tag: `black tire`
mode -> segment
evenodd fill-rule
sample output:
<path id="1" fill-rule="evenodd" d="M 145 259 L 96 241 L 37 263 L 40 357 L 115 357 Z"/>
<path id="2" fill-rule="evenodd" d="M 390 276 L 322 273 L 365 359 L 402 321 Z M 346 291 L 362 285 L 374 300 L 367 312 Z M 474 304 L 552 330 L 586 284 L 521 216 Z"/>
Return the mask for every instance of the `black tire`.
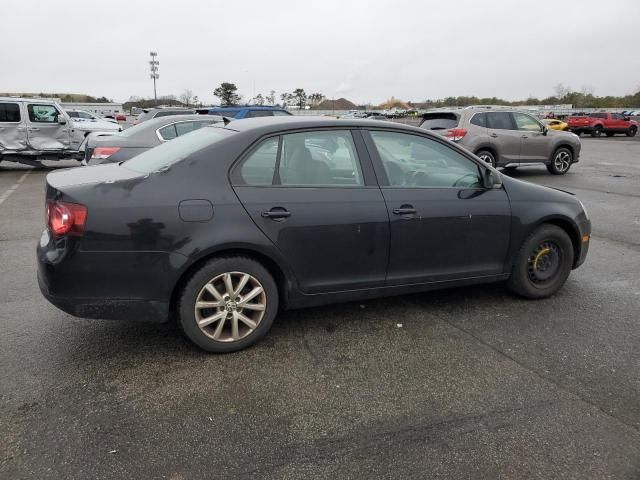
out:
<path id="1" fill-rule="evenodd" d="M 636 135 L 637 131 L 637 127 L 636 126 L 632 126 L 625 132 L 627 137 L 633 137 Z"/>
<path id="2" fill-rule="evenodd" d="M 571 271 L 574 257 L 574 252 L 572 243 L 566 232 L 558 226 L 547 224 L 543 224 L 532 233 L 523 244 L 515 260 L 510 277 L 507 282 L 508 289 L 517 295 L 531 299 L 539 299 L 548 297 L 554 294 L 563 286 Z"/>
<path id="3" fill-rule="evenodd" d="M 496 166 L 496 159 L 494 155 L 491 151 L 484 149 L 483 149 L 476 152 L 476 156 L 480 158 L 482 160 L 486 162 L 495 168 Z"/>
<path id="4" fill-rule="evenodd" d="M 614 132 L 607 132 L 604 134 L 608 137 L 612 137 L 614 136 Z"/>
<path id="5" fill-rule="evenodd" d="M 205 351 L 217 353 L 229 353 L 249 347 L 265 336 L 271 327 L 278 311 L 278 288 L 271 274 L 259 263 L 249 258 L 241 256 L 217 257 L 207 262 L 193 274 L 184 287 L 179 301 L 178 314 L 178 322 L 186 337 Z M 214 322 L 202 328 L 197 324 L 196 303 L 198 299 L 212 303 L 217 302 L 213 296 L 208 300 L 201 295 L 211 295 L 205 292 L 205 288 L 210 282 L 226 273 L 237 275 L 248 274 L 251 278 L 237 297 L 223 300 L 226 306 L 216 306 L 199 310 L 201 316 L 212 317 L 219 314 L 226 315 L 224 319 Z M 253 330 L 241 321 L 236 320 L 239 332 L 245 335 L 236 340 L 221 337 L 219 341 L 213 338 L 214 330 L 213 325 L 224 324 L 222 332 L 227 332 L 233 323 L 231 311 L 243 313 L 239 299 L 248 293 L 245 289 L 253 288 L 257 285 L 262 287 L 261 298 L 264 294 L 264 308 L 261 318 L 255 322 L 257 326 Z M 246 310 L 247 316 L 261 313 L 251 310 Z M 229 306 L 229 299 L 234 306 Z M 231 286 L 237 287 L 239 283 Z M 253 316 L 252 321 L 257 319 Z"/>
<path id="6" fill-rule="evenodd" d="M 592 137 L 600 137 L 603 132 L 602 126 L 597 126 L 592 129 L 591 134 Z"/>
<path id="7" fill-rule="evenodd" d="M 565 147 L 559 147 L 553 154 L 547 167 L 549 172 L 555 175 L 562 175 L 566 174 L 569 170 L 573 162 L 573 156 L 572 151 Z"/>

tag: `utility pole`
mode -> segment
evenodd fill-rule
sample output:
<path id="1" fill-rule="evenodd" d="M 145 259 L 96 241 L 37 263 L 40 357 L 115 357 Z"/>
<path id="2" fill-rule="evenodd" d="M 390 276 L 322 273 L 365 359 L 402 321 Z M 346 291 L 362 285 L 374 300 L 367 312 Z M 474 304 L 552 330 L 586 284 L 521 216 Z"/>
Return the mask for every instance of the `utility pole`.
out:
<path id="1" fill-rule="evenodd" d="M 156 60 L 157 56 L 157 52 L 151 51 L 150 54 L 151 60 L 149 61 L 150 67 L 150 76 L 153 80 L 154 90 L 154 95 L 155 105 L 157 106 L 158 103 L 157 98 L 156 81 L 159 77 L 158 71 L 159 61 Z"/>

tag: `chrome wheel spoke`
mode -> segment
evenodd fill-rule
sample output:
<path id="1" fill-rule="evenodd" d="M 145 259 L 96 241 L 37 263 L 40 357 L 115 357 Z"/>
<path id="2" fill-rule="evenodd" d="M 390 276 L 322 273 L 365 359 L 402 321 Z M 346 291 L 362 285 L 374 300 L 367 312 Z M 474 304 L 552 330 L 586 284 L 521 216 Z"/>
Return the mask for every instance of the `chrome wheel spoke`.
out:
<path id="1" fill-rule="evenodd" d="M 232 297 L 234 293 L 234 290 L 232 282 L 231 274 L 227 273 L 226 272 L 223 276 L 224 285 L 225 285 L 226 294 Z"/>
<path id="2" fill-rule="evenodd" d="M 223 301 L 222 295 L 221 295 L 212 283 L 212 281 L 205 286 L 205 288 L 215 299 L 219 301 Z"/>
<path id="3" fill-rule="evenodd" d="M 236 319 L 241 321 L 246 325 L 252 330 L 254 330 L 257 326 L 257 324 L 252 320 L 246 316 L 239 312 L 237 312 L 236 315 Z"/>
<path id="4" fill-rule="evenodd" d="M 241 298 L 239 303 L 242 307 L 243 306 L 251 300 L 262 293 L 263 291 L 262 286 L 258 286 L 253 289 L 245 296 Z"/>
<path id="5" fill-rule="evenodd" d="M 240 338 L 239 331 L 238 316 L 238 312 L 234 312 L 232 316 L 231 323 L 232 329 L 231 334 L 232 340 L 237 340 Z"/>
<path id="6" fill-rule="evenodd" d="M 266 307 L 262 304 L 253 304 L 243 303 L 242 305 L 241 303 L 241 308 L 247 310 L 260 311 L 264 311 Z"/>
<path id="7" fill-rule="evenodd" d="M 234 291 L 234 296 L 236 296 L 240 294 L 242 290 L 243 290 L 251 277 L 247 274 L 244 274 L 241 278 L 235 290 Z"/>
<path id="8" fill-rule="evenodd" d="M 196 309 L 215 308 L 224 306 L 224 302 L 216 301 L 199 301 L 197 302 L 196 303 Z"/>
<path id="9" fill-rule="evenodd" d="M 213 334 L 213 338 L 217 340 L 220 340 L 220 336 L 225 325 L 226 321 L 226 312 L 220 312 L 225 314 L 224 315 L 218 325 Z"/>
<path id="10" fill-rule="evenodd" d="M 202 319 L 198 321 L 198 326 L 202 328 L 207 326 L 226 317 L 226 313 L 227 312 L 223 311 L 217 313 L 213 315 Z M 221 324 L 224 322 L 220 322 Z"/>

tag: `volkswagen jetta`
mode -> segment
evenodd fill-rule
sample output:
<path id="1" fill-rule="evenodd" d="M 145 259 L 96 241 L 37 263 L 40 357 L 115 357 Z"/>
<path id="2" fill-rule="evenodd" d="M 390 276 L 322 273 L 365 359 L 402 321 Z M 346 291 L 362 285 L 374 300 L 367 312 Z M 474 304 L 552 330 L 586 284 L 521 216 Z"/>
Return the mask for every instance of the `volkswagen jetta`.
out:
<path id="1" fill-rule="evenodd" d="M 48 173 L 46 189 L 47 226 L 37 247 L 39 287 L 50 302 L 71 315 L 94 318 L 166 321 L 173 311 L 186 336 L 203 349 L 214 352 L 228 352 L 248 347 L 267 333 L 279 310 L 503 280 L 512 292 L 531 299 L 543 298 L 558 292 L 572 270 L 585 262 L 591 225 L 581 201 L 569 193 L 508 178 L 472 154 L 440 136 L 418 128 L 370 120 L 286 117 L 248 120 L 202 128 L 123 162 Z"/>

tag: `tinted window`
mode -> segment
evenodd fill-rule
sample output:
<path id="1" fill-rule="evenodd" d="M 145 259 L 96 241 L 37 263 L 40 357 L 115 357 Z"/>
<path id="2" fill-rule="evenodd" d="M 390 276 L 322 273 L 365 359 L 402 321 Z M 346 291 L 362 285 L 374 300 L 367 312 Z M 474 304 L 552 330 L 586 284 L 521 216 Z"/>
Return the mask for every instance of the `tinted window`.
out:
<path id="1" fill-rule="evenodd" d="M 55 107 L 51 105 L 47 105 L 29 104 L 28 109 L 29 120 L 32 122 L 43 123 L 55 123 L 58 121 L 58 117 L 59 113 Z"/>
<path id="2" fill-rule="evenodd" d="M 142 173 L 150 173 L 172 165 L 184 159 L 194 153 L 220 141 L 235 132 L 222 128 L 211 127 L 198 130 L 189 135 L 183 136 L 142 153 L 127 161 L 123 165 L 127 168 L 134 171 Z"/>
<path id="3" fill-rule="evenodd" d="M 240 175 L 242 183 L 249 185 L 271 185 L 273 181 L 277 158 L 279 137 L 264 140 L 249 156 L 242 164 L 240 170 Z"/>
<path id="4" fill-rule="evenodd" d="M 272 112 L 274 116 L 289 116 L 292 114 L 288 112 L 281 110 L 274 110 Z"/>
<path id="5" fill-rule="evenodd" d="M 247 113 L 246 118 L 253 118 L 260 117 L 273 116 L 273 112 L 269 110 L 252 110 Z"/>
<path id="6" fill-rule="evenodd" d="M 158 130 L 159 135 L 161 136 L 163 140 L 171 140 L 177 137 L 176 127 L 174 123 L 170 125 L 166 126 Z"/>
<path id="7" fill-rule="evenodd" d="M 606 118 L 606 114 L 604 113 L 592 113 L 588 115 L 592 117 L 593 118 Z"/>
<path id="8" fill-rule="evenodd" d="M 540 125 L 535 119 L 528 115 L 520 113 L 514 113 L 513 116 L 515 120 L 518 130 L 533 131 L 538 132 L 542 131 Z"/>
<path id="9" fill-rule="evenodd" d="M 302 186 L 307 185 L 362 185 L 363 181 L 358 158 L 352 136 L 349 131 L 313 131 L 286 135 L 282 136 L 282 147 L 278 173 L 282 185 Z"/>
<path id="10" fill-rule="evenodd" d="M 79 112 L 69 111 L 66 113 L 72 118 L 80 118 L 80 116 Z"/>
<path id="11" fill-rule="evenodd" d="M 515 130 L 517 129 L 513 121 L 511 114 L 507 112 L 486 112 L 487 118 L 488 128 L 494 129 Z"/>
<path id="12" fill-rule="evenodd" d="M 423 121 L 420 126 L 421 127 L 428 130 L 437 130 L 455 128 L 458 124 L 458 118 L 455 114 L 451 113 L 439 113 L 437 114 L 425 114 L 423 117 Z"/>
<path id="13" fill-rule="evenodd" d="M 18 104 L 14 103 L 0 103 L 0 122 L 18 122 L 21 120 L 20 113 L 20 109 Z"/>
<path id="14" fill-rule="evenodd" d="M 479 168 L 476 164 L 451 148 L 436 141 L 419 136 L 401 133 L 372 131 L 371 135 L 380 155 L 391 186 L 402 187 L 466 187 L 477 188 L 483 186 Z"/>
<path id="15" fill-rule="evenodd" d="M 487 122 L 486 113 L 478 113 L 473 116 L 470 121 L 471 124 L 476 125 L 481 127 L 485 127 L 487 126 Z"/>

